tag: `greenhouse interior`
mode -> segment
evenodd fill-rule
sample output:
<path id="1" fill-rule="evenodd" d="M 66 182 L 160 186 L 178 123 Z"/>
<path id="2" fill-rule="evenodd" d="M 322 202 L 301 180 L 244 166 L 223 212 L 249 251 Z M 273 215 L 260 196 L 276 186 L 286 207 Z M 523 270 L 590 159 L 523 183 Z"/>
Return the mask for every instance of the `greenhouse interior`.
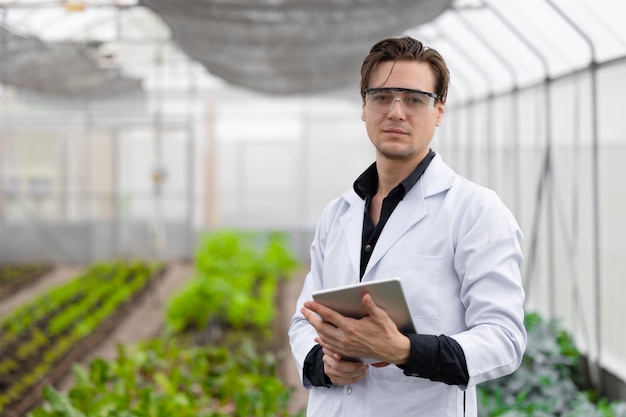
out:
<path id="1" fill-rule="evenodd" d="M 615 0 L 231 0 L 0 0 L 0 416 L 303 416 L 307 398 L 290 354 L 287 331 L 303 281 L 310 267 L 310 248 L 325 205 L 348 189 L 376 156 L 361 119 L 360 66 L 370 47 L 380 39 L 409 35 L 440 52 L 449 67 L 450 81 L 445 116 L 430 145 L 457 174 L 495 191 L 513 214 L 524 234 L 522 271 L 528 344 L 521 367 L 512 375 L 478 387 L 479 416 L 626 416 L 626 337 L 619 315 L 625 314 L 626 274 L 619 263 L 626 254 L 626 188 L 617 184 L 626 176 L 626 2 Z"/>

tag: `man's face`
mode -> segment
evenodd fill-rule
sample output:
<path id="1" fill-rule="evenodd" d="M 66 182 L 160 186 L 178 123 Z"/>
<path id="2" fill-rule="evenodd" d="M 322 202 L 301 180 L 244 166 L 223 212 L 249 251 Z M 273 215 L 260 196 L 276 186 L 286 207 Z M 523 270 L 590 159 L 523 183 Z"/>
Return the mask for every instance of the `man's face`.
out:
<path id="1" fill-rule="evenodd" d="M 366 124 L 366 129 L 369 137 L 377 151 L 377 158 L 383 158 L 418 163 L 427 155 L 436 127 L 441 121 L 444 111 L 443 106 L 438 100 L 431 111 L 426 114 L 406 115 L 400 100 L 395 100 L 386 114 L 374 111 L 363 102 L 362 119 Z M 396 63 L 390 62 L 383 62 L 372 70 L 368 88 L 402 88 L 430 92 L 434 92 L 435 80 L 431 69 L 427 63 L 410 61 L 397 61 Z"/>

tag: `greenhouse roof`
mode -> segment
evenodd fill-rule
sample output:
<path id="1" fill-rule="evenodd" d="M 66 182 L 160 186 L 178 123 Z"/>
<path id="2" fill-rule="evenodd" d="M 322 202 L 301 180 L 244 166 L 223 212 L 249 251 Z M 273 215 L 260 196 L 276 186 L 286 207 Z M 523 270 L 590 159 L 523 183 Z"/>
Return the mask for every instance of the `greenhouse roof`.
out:
<path id="1" fill-rule="evenodd" d="M 0 84 L 40 94 L 60 96 L 108 96 L 136 91 L 146 87 L 145 80 L 167 60 L 175 56 L 203 67 L 203 77 L 213 80 L 213 89 L 232 85 L 268 94 L 289 95 L 328 91 L 356 85 L 359 65 L 371 44 L 384 37 L 410 34 L 439 50 L 447 60 L 453 77 L 451 86 L 457 99 L 471 100 L 538 83 L 594 65 L 606 63 L 626 57 L 626 30 L 622 22 L 626 14 L 626 3 L 612 0 L 527 0 L 523 1 L 467 0 L 184 0 L 122 0 L 62 1 L 40 0 L 0 0 Z"/>

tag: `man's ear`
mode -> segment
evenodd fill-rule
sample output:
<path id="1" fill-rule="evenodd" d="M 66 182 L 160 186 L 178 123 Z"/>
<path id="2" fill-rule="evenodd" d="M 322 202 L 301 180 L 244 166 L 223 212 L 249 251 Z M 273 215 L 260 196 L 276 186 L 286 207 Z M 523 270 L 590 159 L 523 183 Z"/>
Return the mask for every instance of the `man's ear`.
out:
<path id="1" fill-rule="evenodd" d="M 443 104 L 441 104 L 437 106 L 437 113 L 436 122 L 436 126 L 440 126 L 441 123 L 444 115 L 445 111 Z"/>

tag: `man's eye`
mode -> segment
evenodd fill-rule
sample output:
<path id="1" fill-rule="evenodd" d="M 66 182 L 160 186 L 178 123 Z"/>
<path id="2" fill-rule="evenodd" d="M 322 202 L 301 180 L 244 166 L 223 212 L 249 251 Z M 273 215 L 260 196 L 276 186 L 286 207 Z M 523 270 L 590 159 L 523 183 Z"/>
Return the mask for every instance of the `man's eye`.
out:
<path id="1" fill-rule="evenodd" d="M 420 95 L 411 95 L 406 98 L 406 100 L 407 104 L 413 106 L 417 106 L 425 104 L 426 102 L 425 98 Z"/>
<path id="2" fill-rule="evenodd" d="M 378 94 L 374 96 L 374 100 L 378 102 L 385 103 L 389 102 L 392 100 L 392 96 L 388 94 Z"/>

